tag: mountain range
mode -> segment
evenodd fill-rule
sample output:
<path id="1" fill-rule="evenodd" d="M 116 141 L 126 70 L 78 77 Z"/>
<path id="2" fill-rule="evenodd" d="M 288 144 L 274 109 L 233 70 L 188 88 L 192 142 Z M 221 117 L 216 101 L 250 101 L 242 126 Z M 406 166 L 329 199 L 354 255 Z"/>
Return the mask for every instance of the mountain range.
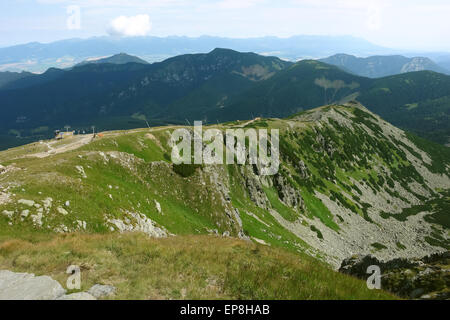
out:
<path id="1" fill-rule="evenodd" d="M 425 57 L 418 57 L 408 58 L 400 55 L 392 56 L 372 56 L 365 58 L 360 58 L 346 54 L 338 54 L 324 59 L 320 59 L 320 61 L 336 66 L 344 70 L 360 76 L 373 78 L 377 78 L 410 72 L 427 70 L 442 73 L 449 74 L 450 70 L 438 65 L 430 59 Z"/>
<path id="2" fill-rule="evenodd" d="M 199 92 L 198 99 L 208 99 L 217 103 L 216 99 L 222 99 L 225 94 L 234 95 L 273 75 L 290 64 L 277 58 L 260 56 L 252 53 L 244 54 L 229 50 L 217 49 L 208 54 L 185 55 L 165 60 L 164 62 L 151 64 L 130 63 L 121 65 L 115 64 L 88 64 L 68 70 L 50 69 L 44 74 L 23 79 L 9 84 L 0 93 L 1 106 L 4 117 L 0 120 L 2 128 L 17 130 L 25 130 L 47 126 L 51 127 L 67 122 L 72 125 L 92 125 L 112 127 L 108 122 L 119 122 L 118 127 L 127 126 L 131 120 L 131 126 L 142 125 L 142 117 L 155 120 L 164 119 L 168 112 L 167 107 L 175 102 L 192 95 L 192 105 L 198 106 L 194 93 Z M 207 85 L 211 86 L 206 95 L 198 91 Z M 193 110 L 193 114 L 199 114 Z"/>
<path id="3" fill-rule="evenodd" d="M 265 55 L 275 55 L 282 58 L 295 61 L 302 58 L 315 58 L 324 57 L 342 52 L 359 55 L 387 54 L 390 50 L 373 44 L 363 39 L 347 36 L 309 36 L 305 35 L 286 38 L 269 37 L 240 39 L 205 36 L 195 38 L 170 36 L 172 37 L 133 37 L 129 38 L 107 37 L 97 37 L 85 39 L 72 39 L 43 44 L 36 42 L 8 47 L 0 48 L 0 71 L 16 71 L 25 70 L 35 72 L 43 72 L 51 67 L 68 68 L 86 59 L 109 56 L 119 52 L 124 52 L 138 56 L 150 62 L 161 61 L 170 57 L 185 54 L 208 52 L 218 47 L 232 49 L 238 51 L 259 53 Z"/>
<path id="4" fill-rule="evenodd" d="M 129 55 L 125 53 L 121 53 L 112 56 L 103 58 L 86 60 L 74 66 L 80 66 L 88 64 L 102 64 L 106 63 L 113 64 L 120 64 L 135 63 L 148 64 L 148 62 L 144 60 L 134 56 Z"/>
<path id="5" fill-rule="evenodd" d="M 34 75 L 5 84 L 0 90 L 0 97 L 2 117 L 0 121 L 1 135 L 13 136 L 17 139 L 32 137 L 36 139 L 49 137 L 52 131 L 69 125 L 78 130 L 89 130 L 93 124 L 101 129 L 122 129 L 152 125 L 201 120 L 211 123 L 249 119 L 259 116 L 268 117 L 286 117 L 297 112 L 332 103 L 343 103 L 355 100 L 362 102 L 372 111 L 393 124 L 440 143 L 446 144 L 450 135 L 449 118 L 450 76 L 430 71 L 410 72 L 398 75 L 374 79 L 358 76 L 331 65 L 316 60 L 305 60 L 295 63 L 252 53 L 242 53 L 227 49 L 216 49 L 207 54 L 193 54 L 177 56 L 158 63 L 149 64 L 132 62 L 124 64 L 100 63 L 83 64 L 67 70 L 51 69 L 41 75 Z M 135 58 L 122 55 L 126 60 Z"/>

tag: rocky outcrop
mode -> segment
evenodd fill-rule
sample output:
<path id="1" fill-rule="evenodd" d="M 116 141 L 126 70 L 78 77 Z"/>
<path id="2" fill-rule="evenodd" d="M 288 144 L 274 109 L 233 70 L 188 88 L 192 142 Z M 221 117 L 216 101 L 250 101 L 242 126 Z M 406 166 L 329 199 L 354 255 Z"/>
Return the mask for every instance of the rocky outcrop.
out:
<path id="1" fill-rule="evenodd" d="M 14 172 L 19 170 L 21 170 L 13 165 L 15 164 L 12 164 L 5 167 L 5 166 L 0 165 L 0 175 L 6 175 L 8 173 Z"/>
<path id="2" fill-rule="evenodd" d="M 330 157 L 332 157 L 335 151 L 333 144 L 327 139 L 319 132 L 316 129 L 316 143 L 318 147 L 319 148 L 315 151 L 318 152 L 325 152 Z"/>
<path id="3" fill-rule="evenodd" d="M 419 259 L 395 259 L 385 262 L 381 261 L 370 255 L 364 256 L 360 255 L 356 255 L 343 261 L 339 271 L 346 274 L 352 275 L 361 279 L 367 279 L 369 276 L 367 272 L 368 267 L 374 265 L 379 267 L 381 271 L 381 286 L 383 290 L 387 290 L 404 298 L 421 299 L 450 299 L 450 251 L 445 252 L 432 255 Z"/>
<path id="4" fill-rule="evenodd" d="M 228 178 L 224 170 L 219 166 L 204 166 L 201 171 L 201 177 L 203 185 L 212 184 L 213 188 L 217 191 L 217 195 L 219 196 L 218 200 L 223 208 L 225 214 L 227 218 L 226 224 L 229 226 L 230 230 L 226 231 L 226 233 L 230 234 L 235 232 L 239 238 L 246 239 L 246 237 L 243 230 L 243 226 L 239 211 L 239 210 L 233 207 L 231 200 L 230 188 Z"/>
<path id="5" fill-rule="evenodd" d="M 78 292 L 70 294 L 66 294 L 66 290 L 62 287 L 60 283 L 48 276 L 35 276 L 34 274 L 24 273 L 17 273 L 6 270 L 0 270 L 0 300 L 96 300 L 96 299 L 110 296 L 115 293 L 116 288 L 112 286 L 96 284 L 89 289 L 88 292 Z"/>
<path id="6" fill-rule="evenodd" d="M 265 209 L 269 208 L 269 202 L 265 193 L 262 187 L 261 181 L 259 180 L 257 175 L 250 173 L 246 172 L 246 170 L 241 166 L 241 173 L 243 174 L 245 181 L 245 186 L 247 190 L 251 200 L 259 207 Z"/>
<path id="7" fill-rule="evenodd" d="M 296 168 L 297 168 L 298 173 L 301 178 L 303 179 L 307 179 L 311 176 L 310 175 L 309 171 L 306 165 L 303 160 L 300 160 Z"/>
<path id="8" fill-rule="evenodd" d="M 11 201 L 11 197 L 10 193 L 6 192 L 4 192 L 0 191 L 0 205 L 6 204 L 10 202 Z"/>
<path id="9" fill-rule="evenodd" d="M 297 209 L 303 208 L 303 200 L 301 196 L 299 191 L 293 187 L 288 183 L 287 179 L 280 174 L 275 175 L 273 180 L 273 184 L 276 189 L 278 193 L 279 199 L 288 206 Z"/>
<path id="10" fill-rule="evenodd" d="M 105 219 L 110 225 L 111 223 L 110 230 L 113 231 L 116 229 L 121 233 L 126 232 L 141 232 L 146 234 L 151 237 L 158 238 L 167 237 L 167 232 L 161 228 L 157 227 L 154 221 L 153 221 L 142 213 L 137 213 L 126 211 L 126 216 L 124 220 L 120 219 L 106 217 Z"/>

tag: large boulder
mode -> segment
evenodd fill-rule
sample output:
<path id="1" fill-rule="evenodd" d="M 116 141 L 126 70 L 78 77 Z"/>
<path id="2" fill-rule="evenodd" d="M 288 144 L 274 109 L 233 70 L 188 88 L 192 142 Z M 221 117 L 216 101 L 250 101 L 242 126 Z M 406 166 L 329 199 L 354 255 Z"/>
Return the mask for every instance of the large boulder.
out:
<path id="1" fill-rule="evenodd" d="M 5 270 L 0 270 L 0 300 L 53 300 L 65 294 L 65 290 L 58 282 L 47 276 L 40 276 L 36 277 L 34 274 L 22 273 L 16 273 Z"/>
<path id="2" fill-rule="evenodd" d="M 66 291 L 60 284 L 60 283 L 48 276 L 35 276 L 34 274 L 24 273 L 17 273 L 5 270 L 0 270 L 0 300 L 96 300 L 96 297 L 106 296 L 112 294 L 115 289 L 114 287 L 97 285 L 92 288 L 89 293 L 83 292 L 79 292 L 66 295 Z"/>

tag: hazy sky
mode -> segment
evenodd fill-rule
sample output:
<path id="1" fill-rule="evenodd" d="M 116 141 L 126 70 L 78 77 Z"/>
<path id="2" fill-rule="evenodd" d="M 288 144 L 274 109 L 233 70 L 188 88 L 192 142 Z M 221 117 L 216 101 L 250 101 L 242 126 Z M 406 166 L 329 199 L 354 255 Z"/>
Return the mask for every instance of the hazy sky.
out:
<path id="1" fill-rule="evenodd" d="M 12 0 L 1 0 L 0 5 L 0 45 L 3 46 L 34 41 L 45 42 L 76 37 L 86 37 L 110 34 L 125 36 L 142 35 L 166 36 L 171 35 L 184 35 L 189 36 L 212 35 L 231 37 L 279 36 L 282 37 L 305 34 L 314 35 L 351 35 L 364 38 L 374 43 L 393 48 L 421 50 L 441 50 L 450 51 L 450 0 L 251 0 Z"/>

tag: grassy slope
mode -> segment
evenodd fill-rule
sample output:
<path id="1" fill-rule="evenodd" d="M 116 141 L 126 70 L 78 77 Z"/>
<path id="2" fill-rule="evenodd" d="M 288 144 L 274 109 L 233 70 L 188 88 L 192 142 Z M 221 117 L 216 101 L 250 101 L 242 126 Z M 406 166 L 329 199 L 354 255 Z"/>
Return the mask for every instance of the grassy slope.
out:
<path id="1" fill-rule="evenodd" d="M 51 275 L 64 285 L 67 278 L 66 267 L 72 264 L 80 265 L 82 269 L 82 290 L 86 290 L 96 283 L 112 284 L 118 288 L 114 298 L 125 299 L 370 299 L 392 299 L 396 297 L 381 291 L 369 291 L 364 282 L 330 270 L 325 265 L 306 255 L 300 256 L 279 250 L 234 239 L 227 239 L 211 236 L 195 236 L 173 237 L 165 239 L 151 239 L 139 234 L 114 235 L 63 235 L 55 237 L 41 237 L 39 242 L 27 240 L 9 240 L 0 242 L 0 268 Z"/>

